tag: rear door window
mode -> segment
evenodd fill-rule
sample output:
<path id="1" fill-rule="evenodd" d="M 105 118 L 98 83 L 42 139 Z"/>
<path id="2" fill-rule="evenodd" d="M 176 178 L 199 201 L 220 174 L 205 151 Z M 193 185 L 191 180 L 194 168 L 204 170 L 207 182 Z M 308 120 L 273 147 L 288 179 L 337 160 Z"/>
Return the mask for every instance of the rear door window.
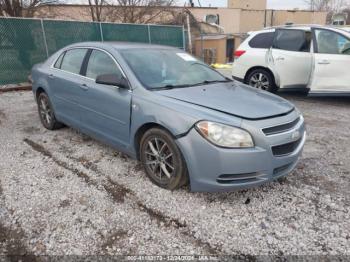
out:
<path id="1" fill-rule="evenodd" d="M 282 50 L 298 52 L 309 52 L 311 43 L 312 36 L 311 32 L 306 31 L 302 30 L 290 29 L 278 29 L 280 30 L 276 30 L 276 31 L 273 43 L 273 48 Z"/>
<path id="2" fill-rule="evenodd" d="M 274 37 L 274 32 L 264 32 L 266 33 L 261 33 L 252 38 L 248 43 L 250 47 L 255 48 L 269 49 L 272 45 Z"/>
<path id="3" fill-rule="evenodd" d="M 63 60 L 61 65 L 61 69 L 75 74 L 80 74 L 81 67 L 87 51 L 87 49 L 82 49 L 78 48 L 80 49 L 73 49 L 66 51 L 65 56 L 64 54 Z"/>

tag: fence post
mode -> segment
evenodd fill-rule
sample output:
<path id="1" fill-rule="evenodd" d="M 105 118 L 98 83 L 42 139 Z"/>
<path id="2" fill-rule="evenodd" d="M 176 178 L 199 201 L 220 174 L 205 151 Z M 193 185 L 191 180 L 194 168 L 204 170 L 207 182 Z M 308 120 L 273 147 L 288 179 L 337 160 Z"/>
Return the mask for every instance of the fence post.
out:
<path id="1" fill-rule="evenodd" d="M 47 58 L 49 57 L 48 47 L 47 42 L 45 30 L 44 31 L 43 19 L 40 19 L 41 23 L 41 27 L 44 40 L 44 44 L 46 52 Z"/>
<path id="2" fill-rule="evenodd" d="M 99 22 L 100 34 L 102 43 L 104 40 L 102 28 L 101 22 Z"/>
<path id="3" fill-rule="evenodd" d="M 186 51 L 186 44 L 185 33 L 185 29 L 183 24 L 182 26 L 182 30 L 183 44 L 183 50 Z"/>
<path id="4" fill-rule="evenodd" d="M 151 44 L 152 43 L 151 38 L 150 26 L 148 23 L 147 28 L 148 26 L 148 32 L 149 44 Z"/>

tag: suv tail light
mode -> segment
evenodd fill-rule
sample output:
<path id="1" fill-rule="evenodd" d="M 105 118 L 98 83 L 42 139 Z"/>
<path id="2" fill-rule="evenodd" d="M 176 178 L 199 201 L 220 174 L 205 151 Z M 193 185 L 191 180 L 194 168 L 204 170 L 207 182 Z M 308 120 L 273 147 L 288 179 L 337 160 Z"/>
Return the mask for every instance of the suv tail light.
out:
<path id="1" fill-rule="evenodd" d="M 238 59 L 239 58 L 247 52 L 243 50 L 236 50 L 234 53 L 234 59 Z"/>

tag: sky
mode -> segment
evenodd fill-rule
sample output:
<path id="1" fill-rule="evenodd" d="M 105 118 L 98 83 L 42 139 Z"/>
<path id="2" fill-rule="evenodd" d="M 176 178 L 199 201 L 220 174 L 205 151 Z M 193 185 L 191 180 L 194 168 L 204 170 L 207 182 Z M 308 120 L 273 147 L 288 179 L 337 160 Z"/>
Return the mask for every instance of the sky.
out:
<path id="1" fill-rule="evenodd" d="M 268 8 L 275 9 L 295 9 L 293 8 L 305 9 L 306 7 L 305 0 L 268 0 Z M 227 0 L 199 0 L 202 6 L 206 6 L 206 7 L 210 5 L 213 7 L 227 7 Z M 195 5 L 198 6 L 198 0 L 194 0 Z M 182 0 L 178 2 L 187 2 L 189 1 Z"/>

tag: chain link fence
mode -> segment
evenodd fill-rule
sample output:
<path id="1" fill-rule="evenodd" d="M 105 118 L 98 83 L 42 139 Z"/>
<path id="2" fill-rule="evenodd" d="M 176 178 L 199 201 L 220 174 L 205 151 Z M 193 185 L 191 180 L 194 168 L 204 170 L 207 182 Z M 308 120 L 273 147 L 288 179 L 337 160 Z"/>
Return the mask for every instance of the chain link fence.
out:
<path id="1" fill-rule="evenodd" d="M 133 24 L 123 24 L 73 21 L 18 18 L 10 18 L 0 17 L 0 85 L 18 83 L 27 81 L 27 78 L 33 65 L 37 63 L 42 62 L 49 56 L 61 48 L 72 43 L 87 41 L 125 41 L 167 45 L 183 49 L 185 48 L 184 31 L 182 26 L 178 26 Z"/>

